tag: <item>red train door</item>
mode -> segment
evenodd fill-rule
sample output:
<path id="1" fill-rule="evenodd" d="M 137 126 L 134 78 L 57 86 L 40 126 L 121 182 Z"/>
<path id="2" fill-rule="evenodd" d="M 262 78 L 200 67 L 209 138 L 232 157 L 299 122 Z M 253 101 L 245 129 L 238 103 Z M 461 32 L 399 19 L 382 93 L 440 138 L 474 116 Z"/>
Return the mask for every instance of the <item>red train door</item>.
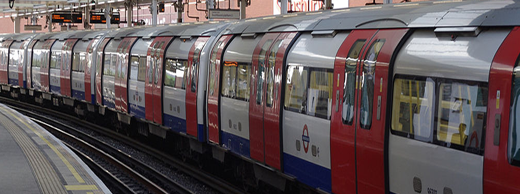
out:
<path id="1" fill-rule="evenodd" d="M 225 35 L 220 38 L 213 48 L 211 52 L 210 64 L 209 71 L 209 79 L 208 100 L 207 104 L 208 110 L 208 125 L 209 141 L 214 143 L 219 144 L 220 140 L 219 125 L 219 114 L 220 80 L 220 71 L 221 61 L 223 54 L 225 48 L 229 41 L 232 39 L 233 35 Z"/>
<path id="2" fill-rule="evenodd" d="M 45 92 L 49 92 L 50 90 L 50 80 L 49 71 L 50 71 L 49 67 L 50 65 L 51 51 L 50 51 L 55 41 L 54 39 L 50 39 L 45 42 L 42 49 L 46 50 L 44 55 L 42 64 L 40 68 L 40 74 L 41 90 Z"/>
<path id="3" fill-rule="evenodd" d="M 84 64 L 88 64 L 83 66 L 85 74 L 84 76 L 85 84 L 85 101 L 92 103 L 93 99 L 92 98 L 92 90 L 91 85 L 92 81 L 91 76 L 91 68 L 90 70 L 91 65 L 95 64 L 95 61 L 90 61 L 93 59 L 92 55 L 96 53 L 93 53 L 94 45 L 100 40 L 97 38 L 92 40 L 91 40 L 87 48 L 87 51 L 86 60 Z"/>
<path id="4" fill-rule="evenodd" d="M 145 106 L 147 107 L 145 112 L 145 116 L 147 120 L 152 121 L 159 124 L 162 124 L 162 101 L 161 97 L 162 93 L 162 72 L 166 47 L 167 47 L 173 38 L 174 37 L 156 37 L 152 43 L 148 51 L 147 56 L 147 72 L 145 80 Z"/>
<path id="5" fill-rule="evenodd" d="M 28 52 L 29 52 L 27 60 L 28 60 L 27 66 L 26 79 L 27 83 L 26 84 L 26 88 L 33 88 L 32 85 L 32 61 L 34 49 L 35 44 L 39 41 L 37 40 L 33 41 L 32 41 L 28 48 Z"/>
<path id="6" fill-rule="evenodd" d="M 397 45 L 405 34 L 408 29 L 397 29 L 395 30 L 355 30 L 350 33 L 338 51 L 335 63 L 334 74 L 335 78 L 331 124 L 331 161 L 332 189 L 334 193 L 385 193 L 385 160 L 384 156 L 385 136 L 385 119 L 389 62 Z"/>
<path id="7" fill-rule="evenodd" d="M 268 52 L 280 33 L 267 33 L 261 39 L 253 52 L 252 69 L 253 74 L 252 77 L 251 82 L 254 87 L 251 90 L 251 94 L 249 104 L 249 113 L 250 147 L 250 157 L 262 163 L 265 163 L 265 155 L 264 132 L 264 108 L 266 71 L 269 53 Z"/>
<path id="8" fill-rule="evenodd" d="M 153 94 L 153 98 L 154 122 L 161 124 L 162 124 L 162 87 L 163 83 L 162 79 L 163 75 L 164 60 L 166 49 L 170 43 L 173 38 L 174 37 L 160 37 L 159 44 L 156 51 L 155 56 L 155 66 L 156 64 L 155 70 Z"/>
<path id="9" fill-rule="evenodd" d="M 199 37 L 190 50 L 188 58 L 188 78 L 186 90 L 186 127 L 187 133 L 193 136 L 198 137 L 199 141 L 204 141 L 203 136 L 203 126 L 199 127 L 197 121 L 197 101 L 198 81 L 200 61 L 200 55 L 203 48 L 206 43 L 209 39 L 209 37 Z"/>
<path id="10" fill-rule="evenodd" d="M 62 63 L 60 71 L 61 71 L 60 82 L 60 93 L 65 96 L 72 96 L 71 93 L 71 75 L 72 67 L 71 69 L 72 61 L 72 50 L 78 39 L 67 39 L 62 48 Z"/>
<path id="11" fill-rule="evenodd" d="M 504 41 L 495 55 L 491 68 L 489 78 L 488 112 L 487 125 L 486 132 L 484 159 L 484 193 L 508 193 L 506 194 L 520 193 L 520 186 L 518 182 L 520 179 L 520 150 L 518 141 L 520 140 L 520 125 L 516 123 L 520 120 L 520 113 L 519 108 L 520 98 L 520 47 L 517 46 L 520 41 L 520 27 L 515 27 Z"/>
<path id="12" fill-rule="evenodd" d="M 3 84 L 8 84 L 8 71 L 10 47 L 13 42 L 13 40 L 7 40 L 2 43 L 2 53 L 0 65 L 0 83 Z"/>
<path id="13" fill-rule="evenodd" d="M 115 99 L 116 103 L 115 104 L 116 110 L 127 113 L 128 111 L 128 73 L 129 69 L 128 68 L 130 53 L 130 51 L 137 38 L 134 37 L 130 38 L 128 37 L 123 39 L 119 46 L 118 50 L 120 55 L 119 59 L 119 63 L 117 65 L 115 77 Z"/>
<path id="14" fill-rule="evenodd" d="M 105 38 L 99 47 L 97 51 L 96 71 L 95 73 L 96 77 L 95 82 L 96 87 L 95 88 L 96 96 L 96 100 L 97 104 L 102 105 L 103 105 L 102 92 L 102 86 L 101 88 L 102 82 L 102 78 L 104 59 L 104 51 L 106 46 L 110 40 L 110 38 Z"/>
<path id="15" fill-rule="evenodd" d="M 253 57 L 253 71 L 256 76 L 252 80 L 254 87 L 251 94 L 250 101 L 250 131 L 251 157 L 257 160 L 275 168 L 281 171 L 281 149 L 280 140 L 281 136 L 280 123 L 280 110 L 281 82 L 284 56 L 287 48 L 296 34 L 294 31 L 289 33 L 269 33 L 264 36 L 255 49 Z"/>

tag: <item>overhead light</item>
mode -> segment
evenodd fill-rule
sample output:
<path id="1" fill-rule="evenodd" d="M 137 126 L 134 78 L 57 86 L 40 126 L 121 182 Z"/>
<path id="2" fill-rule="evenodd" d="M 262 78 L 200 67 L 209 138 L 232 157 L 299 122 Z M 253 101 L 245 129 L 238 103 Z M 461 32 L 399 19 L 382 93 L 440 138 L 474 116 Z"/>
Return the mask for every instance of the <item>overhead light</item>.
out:
<path id="1" fill-rule="evenodd" d="M 3 11 L 1 12 L 5 13 L 9 13 L 16 12 L 16 10 L 14 9 L 3 9 Z"/>
<path id="2" fill-rule="evenodd" d="M 78 6 L 75 6 L 71 8 L 76 9 L 80 7 Z"/>
<path id="3" fill-rule="evenodd" d="M 74 3 L 79 3 L 79 0 L 67 0 L 67 3 L 71 4 Z"/>
<path id="4" fill-rule="evenodd" d="M 85 7 L 89 5 L 87 4 L 83 4 L 83 5 L 78 6 L 80 7 Z"/>
<path id="5" fill-rule="evenodd" d="M 44 4 L 39 4 L 37 5 L 33 5 L 34 10 L 35 9 L 45 8 L 48 6 Z"/>
<path id="6" fill-rule="evenodd" d="M 56 11 L 61 11 L 63 9 L 61 8 L 57 8 Z"/>
<path id="7" fill-rule="evenodd" d="M 72 8 L 70 7 L 65 7 L 64 10 L 70 10 Z"/>
<path id="8" fill-rule="evenodd" d="M 40 13 L 46 13 L 47 11 L 45 9 L 44 11 L 40 11 Z"/>
<path id="9" fill-rule="evenodd" d="M 110 1 L 107 2 L 109 3 L 114 3 L 116 1 L 112 0 Z"/>
<path id="10" fill-rule="evenodd" d="M 2 16 L 0 16 L 0 19 L 4 17 Z"/>

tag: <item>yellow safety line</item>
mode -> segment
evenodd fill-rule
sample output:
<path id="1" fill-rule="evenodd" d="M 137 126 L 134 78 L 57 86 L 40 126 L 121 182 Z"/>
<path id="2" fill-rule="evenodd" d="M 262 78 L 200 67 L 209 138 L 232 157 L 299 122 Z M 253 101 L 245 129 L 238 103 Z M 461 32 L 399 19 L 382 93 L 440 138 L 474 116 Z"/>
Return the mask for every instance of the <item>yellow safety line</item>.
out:
<path id="1" fill-rule="evenodd" d="M 38 132 L 30 125 L 28 123 L 24 122 L 24 120 L 18 117 L 9 111 L 2 107 L 0 107 L 3 111 L 8 113 L 9 114 L 14 117 L 30 129 L 44 141 L 58 156 L 65 164 L 79 183 L 85 183 L 85 182 L 77 172 L 75 169 L 62 154 L 62 153 L 57 150 L 57 148 Z"/>
<path id="2" fill-rule="evenodd" d="M 95 185 L 65 185 L 66 190 L 72 191 L 73 190 L 98 190 L 97 186 Z"/>

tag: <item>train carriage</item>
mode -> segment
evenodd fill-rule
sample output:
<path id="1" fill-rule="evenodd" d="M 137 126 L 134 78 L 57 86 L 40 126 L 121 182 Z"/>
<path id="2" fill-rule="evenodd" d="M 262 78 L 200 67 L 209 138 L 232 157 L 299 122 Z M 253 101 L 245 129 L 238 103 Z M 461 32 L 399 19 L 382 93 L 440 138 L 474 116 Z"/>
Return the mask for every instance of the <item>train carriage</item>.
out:
<path id="1" fill-rule="evenodd" d="M 37 35 L 33 34 L 23 34 L 15 37 L 14 41 L 11 45 L 9 52 L 9 66 L 8 70 L 9 82 L 10 87 L 18 89 L 26 89 L 26 68 L 28 60 L 27 53 L 28 53 L 29 45 L 33 39 Z"/>
<path id="2" fill-rule="evenodd" d="M 104 30 L 105 31 L 92 31 L 80 39 L 78 41 L 74 47 L 72 51 L 71 84 L 71 97 L 76 100 L 89 103 L 90 104 L 95 103 L 95 97 L 94 88 L 95 84 L 94 80 L 95 72 L 95 62 L 97 55 L 94 54 L 96 51 L 98 45 L 108 31 Z"/>

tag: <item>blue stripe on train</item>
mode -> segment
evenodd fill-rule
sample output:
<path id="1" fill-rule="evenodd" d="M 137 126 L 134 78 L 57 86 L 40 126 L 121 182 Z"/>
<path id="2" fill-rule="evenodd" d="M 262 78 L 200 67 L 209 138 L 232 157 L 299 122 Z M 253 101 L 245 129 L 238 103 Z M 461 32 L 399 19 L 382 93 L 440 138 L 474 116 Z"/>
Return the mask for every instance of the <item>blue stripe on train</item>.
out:
<path id="1" fill-rule="evenodd" d="M 17 86 L 19 85 L 19 80 L 17 79 L 10 79 L 9 78 L 8 83 L 12 85 Z"/>
<path id="2" fill-rule="evenodd" d="M 51 93 L 60 94 L 61 94 L 61 91 L 60 86 L 56 86 L 50 85 L 50 87 Z"/>
<path id="3" fill-rule="evenodd" d="M 170 127 L 173 131 L 178 132 L 186 133 L 187 132 L 186 125 L 186 120 L 179 118 L 168 114 L 164 114 L 163 112 L 163 122 L 166 127 Z"/>
<path id="4" fill-rule="evenodd" d="M 237 154 L 245 156 L 249 158 L 250 158 L 250 143 L 247 139 L 237 136 L 233 134 L 222 131 L 222 145 L 223 147 L 228 149 Z"/>
<path id="5" fill-rule="evenodd" d="M 72 97 L 80 100 L 85 100 L 85 93 L 84 91 L 76 90 L 73 89 L 72 92 Z"/>
<path id="6" fill-rule="evenodd" d="M 115 108 L 115 100 L 114 98 L 110 98 L 106 96 L 101 97 L 103 98 L 103 105 L 104 105 L 109 108 Z"/>
<path id="7" fill-rule="evenodd" d="M 132 103 L 128 103 L 130 104 L 130 114 L 136 117 L 141 119 L 145 119 L 145 107 L 142 107 Z"/>
<path id="8" fill-rule="evenodd" d="M 198 124 L 197 126 L 198 134 L 197 132 L 198 136 L 197 138 L 199 142 L 205 142 L 206 138 L 205 140 L 204 126 L 202 124 Z"/>
<path id="9" fill-rule="evenodd" d="M 91 94 L 91 101 L 92 99 L 91 103 L 95 105 L 97 101 L 96 102 L 96 97 L 95 93 L 93 94 Z"/>
<path id="10" fill-rule="evenodd" d="M 296 157 L 286 153 L 283 153 L 284 169 L 285 173 L 295 176 L 300 181 L 310 186 L 315 188 L 319 188 L 330 193 L 331 191 L 331 170 L 313 163 L 307 161 Z"/>

